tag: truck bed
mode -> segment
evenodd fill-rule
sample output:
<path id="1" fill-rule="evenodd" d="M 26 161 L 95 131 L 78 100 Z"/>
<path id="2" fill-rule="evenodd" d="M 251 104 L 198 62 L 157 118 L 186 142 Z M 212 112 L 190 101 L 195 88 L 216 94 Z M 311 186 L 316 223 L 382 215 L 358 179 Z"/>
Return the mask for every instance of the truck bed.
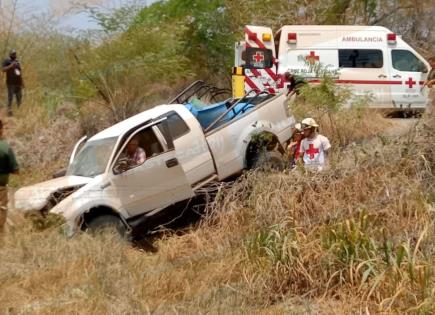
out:
<path id="1" fill-rule="evenodd" d="M 291 134 L 291 127 L 294 123 L 294 117 L 288 117 L 285 109 L 286 103 L 286 96 L 281 94 L 276 96 L 269 95 L 255 103 L 247 105 L 244 113 L 240 113 L 236 112 L 236 115 L 226 115 L 222 117 L 222 121 L 216 122 L 205 129 L 205 135 L 214 159 L 219 180 L 222 180 L 230 176 L 239 172 L 245 168 L 246 149 L 252 136 L 261 132 L 269 132 L 277 136 L 281 144 L 289 139 Z"/>
<path id="2" fill-rule="evenodd" d="M 203 130 L 207 130 L 207 134 L 208 133 L 217 128 L 227 123 L 232 120 L 237 118 L 251 111 L 258 105 L 264 102 L 268 99 L 274 96 L 269 94 L 260 97 L 250 102 L 252 98 L 247 98 L 245 102 L 241 102 L 238 104 L 221 119 L 217 123 L 213 124 L 216 120 L 218 118 L 222 115 L 234 104 L 235 100 L 233 99 L 227 99 L 227 100 L 209 105 L 203 104 L 198 104 L 198 102 L 192 102 L 185 104 L 186 108 L 196 117 L 202 126 Z"/>

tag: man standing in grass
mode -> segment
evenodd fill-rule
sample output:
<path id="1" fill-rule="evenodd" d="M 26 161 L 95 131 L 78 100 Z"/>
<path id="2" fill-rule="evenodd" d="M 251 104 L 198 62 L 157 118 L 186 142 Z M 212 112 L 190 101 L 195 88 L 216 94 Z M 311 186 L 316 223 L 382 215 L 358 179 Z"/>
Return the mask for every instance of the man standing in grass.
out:
<path id="1" fill-rule="evenodd" d="M 307 168 L 317 170 L 322 170 L 326 165 L 326 158 L 328 150 L 332 147 L 329 141 L 325 136 L 318 134 L 317 129 L 319 127 L 313 118 L 307 118 L 302 121 L 302 126 L 304 139 L 302 141 L 300 147 L 300 154 L 303 160 L 304 166 Z"/>
<path id="2" fill-rule="evenodd" d="M 6 75 L 6 82 L 8 97 L 7 101 L 7 106 L 8 116 L 12 116 L 12 106 L 14 95 L 16 98 L 18 108 L 21 104 L 22 98 L 22 89 L 24 85 L 22 77 L 22 73 L 21 66 L 17 58 L 17 54 L 15 50 L 12 50 L 8 58 L 3 62 L 2 66 L 2 70 Z"/>
<path id="3" fill-rule="evenodd" d="M 3 123 L 0 119 L 0 233 L 3 232 L 7 217 L 8 194 L 7 189 L 10 174 L 18 174 L 19 168 L 13 151 L 7 142 L 3 139 Z"/>

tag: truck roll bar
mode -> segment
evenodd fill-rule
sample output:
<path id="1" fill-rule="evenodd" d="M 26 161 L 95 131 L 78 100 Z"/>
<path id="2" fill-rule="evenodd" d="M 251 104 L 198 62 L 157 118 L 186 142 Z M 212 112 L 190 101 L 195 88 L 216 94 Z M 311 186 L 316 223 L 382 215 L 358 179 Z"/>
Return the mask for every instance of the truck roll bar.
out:
<path id="1" fill-rule="evenodd" d="M 206 95 L 210 95 L 210 100 L 215 100 L 217 96 L 225 94 L 231 94 L 231 91 L 229 89 L 219 88 L 215 86 L 208 84 L 201 80 L 197 80 L 191 84 L 187 87 L 174 98 L 168 101 L 168 104 L 186 104 L 192 96 L 196 96 L 200 99 Z"/>

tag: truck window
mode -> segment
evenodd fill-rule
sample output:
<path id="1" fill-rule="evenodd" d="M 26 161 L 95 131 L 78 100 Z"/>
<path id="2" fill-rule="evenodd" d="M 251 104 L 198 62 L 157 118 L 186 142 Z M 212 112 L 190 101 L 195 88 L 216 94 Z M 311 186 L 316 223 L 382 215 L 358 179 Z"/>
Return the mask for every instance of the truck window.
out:
<path id="1" fill-rule="evenodd" d="M 166 120 L 163 121 L 155 125 L 157 127 L 164 138 L 166 142 L 168 149 L 169 150 L 170 150 L 174 149 L 173 140 L 168 124 Z"/>
<path id="2" fill-rule="evenodd" d="M 81 176 L 88 177 L 94 177 L 103 173 L 104 173 L 110 158 L 112 152 L 119 137 L 112 137 L 103 139 L 90 141 L 86 143 L 67 170 L 67 175 Z"/>
<path id="3" fill-rule="evenodd" d="M 158 139 L 151 126 L 142 130 L 132 137 L 127 143 L 114 166 L 114 173 L 119 174 L 139 166 L 143 164 L 146 160 L 151 158 L 163 152 L 164 152 L 163 146 Z"/>
<path id="4" fill-rule="evenodd" d="M 414 72 L 427 72 L 427 69 L 423 62 L 419 59 L 411 52 L 407 50 L 392 50 L 392 60 L 393 68 L 399 71 Z"/>
<path id="5" fill-rule="evenodd" d="M 171 112 L 167 117 L 167 123 L 171 136 L 172 134 L 172 139 L 174 140 L 189 132 L 190 130 L 186 123 L 184 121 L 177 113 L 173 112 Z"/>
<path id="6" fill-rule="evenodd" d="M 382 50 L 362 49 L 339 49 L 339 67 L 344 68 L 383 68 L 383 57 Z"/>

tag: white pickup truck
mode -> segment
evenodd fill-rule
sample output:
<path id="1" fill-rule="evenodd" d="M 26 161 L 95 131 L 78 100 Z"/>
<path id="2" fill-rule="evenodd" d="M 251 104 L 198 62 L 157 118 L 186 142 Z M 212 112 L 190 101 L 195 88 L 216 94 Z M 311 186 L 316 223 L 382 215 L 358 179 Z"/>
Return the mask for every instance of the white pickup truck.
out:
<path id="1" fill-rule="evenodd" d="M 290 138 L 294 119 L 289 112 L 285 94 L 273 95 L 263 92 L 237 99 L 232 99 L 206 106 L 199 106 L 192 103 L 161 105 L 140 113 L 96 134 L 84 143 L 78 151 L 79 142 L 74 150 L 65 176 L 20 189 L 15 193 L 15 208 L 25 212 L 53 213 L 63 216 L 66 222 L 67 234 L 71 236 L 81 229 L 95 228 L 114 223 L 120 232 L 133 232 L 149 219 L 176 204 L 194 197 L 198 189 L 213 181 L 221 181 L 255 166 L 261 161 L 268 161 L 279 165 L 284 143 Z M 133 138 L 146 156 L 145 161 L 139 159 L 137 163 L 124 163 L 128 146 Z"/>

